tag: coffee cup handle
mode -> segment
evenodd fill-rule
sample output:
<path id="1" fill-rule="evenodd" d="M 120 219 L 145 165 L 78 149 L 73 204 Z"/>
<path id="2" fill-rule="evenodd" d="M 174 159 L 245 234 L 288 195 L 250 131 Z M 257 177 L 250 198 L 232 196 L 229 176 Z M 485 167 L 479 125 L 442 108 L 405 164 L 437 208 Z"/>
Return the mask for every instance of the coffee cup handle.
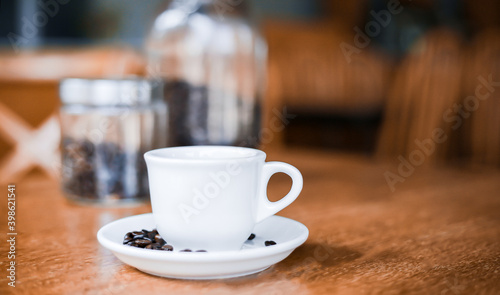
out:
<path id="1" fill-rule="evenodd" d="M 289 205 L 297 198 L 301 191 L 303 186 L 303 178 L 299 170 L 293 166 L 282 162 L 266 162 L 263 167 L 263 170 L 261 176 L 261 182 L 259 194 L 257 202 L 257 206 L 256 221 L 257 223 L 287 207 Z M 278 201 L 274 202 L 269 201 L 267 194 L 267 188 L 270 178 L 276 173 L 286 173 L 292 180 L 292 186 L 287 195 Z"/>

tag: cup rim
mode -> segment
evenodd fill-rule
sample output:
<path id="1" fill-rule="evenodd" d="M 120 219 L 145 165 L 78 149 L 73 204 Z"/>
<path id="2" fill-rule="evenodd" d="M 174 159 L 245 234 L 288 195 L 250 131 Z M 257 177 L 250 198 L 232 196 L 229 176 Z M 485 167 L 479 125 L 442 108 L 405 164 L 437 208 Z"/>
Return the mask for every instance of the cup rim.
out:
<path id="1" fill-rule="evenodd" d="M 266 153 L 260 150 L 252 148 L 233 146 L 204 145 L 203 145 L 197 146 L 191 146 L 169 147 L 156 149 L 148 151 L 143 155 L 146 161 L 150 160 L 151 161 L 185 163 L 211 163 L 231 161 L 247 161 L 256 158 L 266 158 Z M 184 157 L 182 158 L 170 157 L 164 153 L 167 151 L 180 150 L 197 150 L 195 149 L 214 150 L 218 149 L 221 150 L 237 150 L 251 152 L 245 155 L 231 157 L 211 158 L 194 158 Z"/>

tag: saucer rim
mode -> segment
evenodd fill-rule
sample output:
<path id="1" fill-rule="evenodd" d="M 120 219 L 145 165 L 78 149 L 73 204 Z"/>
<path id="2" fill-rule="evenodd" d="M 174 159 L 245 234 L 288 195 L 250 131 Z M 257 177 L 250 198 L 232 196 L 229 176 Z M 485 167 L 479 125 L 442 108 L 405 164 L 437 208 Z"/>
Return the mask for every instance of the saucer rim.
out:
<path id="1" fill-rule="evenodd" d="M 210 280 L 227 279 L 243 277 L 259 273 L 271 267 L 272 265 L 267 266 L 259 269 L 248 271 L 246 271 L 221 275 L 217 275 L 195 276 L 187 276 L 167 275 L 160 273 L 151 272 L 143 269 L 138 268 L 138 270 L 148 274 L 160 277 L 173 279 L 188 280 L 197 281 Z"/>
<path id="2" fill-rule="evenodd" d="M 262 247 L 228 251 L 222 251 L 203 253 L 192 252 L 162 251 L 157 251 L 128 246 L 114 241 L 105 236 L 104 232 L 109 228 L 127 219 L 148 218 L 153 218 L 152 213 L 145 213 L 121 218 L 111 222 L 101 227 L 97 233 L 97 239 L 102 246 L 111 251 L 126 255 L 171 262 L 209 262 L 241 260 L 245 260 L 259 257 L 276 255 L 288 251 L 292 251 L 306 241 L 309 235 L 309 231 L 307 227 L 298 221 L 285 217 L 277 215 L 270 216 L 261 222 L 270 222 L 270 219 L 283 219 L 301 228 L 301 234 L 296 238 L 268 247 Z"/>

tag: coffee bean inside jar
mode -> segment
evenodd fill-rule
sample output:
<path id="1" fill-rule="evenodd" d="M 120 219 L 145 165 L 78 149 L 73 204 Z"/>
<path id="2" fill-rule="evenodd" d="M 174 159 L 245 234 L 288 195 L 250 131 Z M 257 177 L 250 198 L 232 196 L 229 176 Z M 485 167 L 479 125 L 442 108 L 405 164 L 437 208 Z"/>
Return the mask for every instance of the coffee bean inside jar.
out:
<path id="1" fill-rule="evenodd" d="M 257 147 L 259 143 L 260 122 L 261 118 L 260 97 L 243 97 L 235 93 L 210 88 L 204 85 L 198 86 L 179 80 L 166 80 L 164 94 L 169 110 L 169 145 L 174 146 L 205 145 L 230 145 L 250 147 Z"/>
<path id="2" fill-rule="evenodd" d="M 118 144 L 106 142 L 98 144 L 94 144 L 87 139 L 77 140 L 70 138 L 64 138 L 62 146 L 63 154 L 63 191 L 75 198 L 90 200 L 104 200 L 147 199 L 149 192 L 146 167 L 142 155 L 144 151 L 138 151 L 128 155 Z"/>

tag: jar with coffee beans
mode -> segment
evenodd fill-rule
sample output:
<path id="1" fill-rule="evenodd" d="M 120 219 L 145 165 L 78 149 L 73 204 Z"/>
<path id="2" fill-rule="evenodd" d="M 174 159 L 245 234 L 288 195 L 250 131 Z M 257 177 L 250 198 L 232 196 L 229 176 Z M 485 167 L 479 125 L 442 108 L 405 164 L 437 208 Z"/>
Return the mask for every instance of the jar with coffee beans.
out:
<path id="1" fill-rule="evenodd" d="M 143 155 L 146 151 L 166 146 L 168 117 L 166 104 L 163 100 L 163 84 L 152 80 L 138 79 L 65 79 L 60 82 L 60 93 L 61 105 L 60 114 L 62 134 L 62 142 L 61 146 L 62 158 L 61 169 L 62 189 L 67 198 L 76 202 L 105 205 L 116 205 L 131 204 L 149 200 L 149 193 L 146 167 Z"/>
<path id="2" fill-rule="evenodd" d="M 234 3 L 212 0 L 193 0 L 187 1 L 175 0 L 170 2 L 169 8 L 156 18 L 145 45 L 148 58 L 147 74 L 152 77 L 163 79 L 166 83 L 165 96 L 169 109 L 169 145 L 174 146 L 199 145 L 231 145 L 251 147 L 258 147 L 261 118 L 261 101 L 266 80 L 267 46 L 265 41 L 251 24 L 247 12 L 245 0 Z"/>

